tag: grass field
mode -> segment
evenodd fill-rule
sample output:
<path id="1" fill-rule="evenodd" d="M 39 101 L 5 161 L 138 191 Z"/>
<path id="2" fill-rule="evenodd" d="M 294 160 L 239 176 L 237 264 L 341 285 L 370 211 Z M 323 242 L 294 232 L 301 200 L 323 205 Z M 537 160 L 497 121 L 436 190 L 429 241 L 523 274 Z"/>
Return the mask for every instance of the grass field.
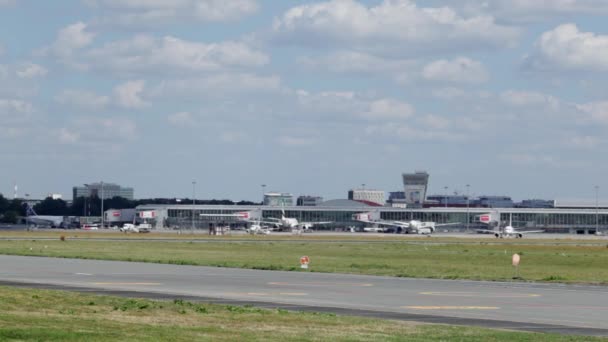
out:
<path id="1" fill-rule="evenodd" d="M 165 302 L 53 291 L 8 288 L 0 286 L 0 341 L 16 340 L 23 341 L 262 341 L 452 341 L 603 341 L 599 338 L 504 331 L 486 329 L 390 321 L 338 316 L 327 314 L 303 313 L 243 307 L 191 303 L 178 300 Z"/>
<path id="2" fill-rule="evenodd" d="M 274 270 L 300 271 L 299 258 L 304 255 L 310 256 L 310 271 L 427 278 L 511 281 L 514 275 L 511 259 L 512 253 L 518 253 L 522 256 L 520 276 L 526 281 L 573 283 L 608 284 L 608 245 L 590 245 L 584 241 L 572 245 L 555 243 L 530 244 L 530 240 L 511 240 L 505 244 L 494 245 L 495 240 L 458 240 L 459 244 L 433 238 L 429 240 L 418 239 L 419 243 L 414 244 L 409 240 L 378 240 L 373 243 L 331 242 L 321 238 L 316 241 L 299 241 L 292 239 L 253 237 L 253 241 L 233 241 L 235 238 L 223 237 L 211 242 L 166 242 L 154 241 L 155 235 L 126 235 L 135 238 L 150 237 L 145 241 L 100 241 L 94 237 L 109 237 L 115 235 L 87 233 L 78 236 L 93 238 L 82 240 L 73 239 L 76 235 L 66 234 L 66 241 L 60 241 L 57 233 L 52 240 L 38 240 L 42 235 L 34 233 L 21 235 L 27 240 L 0 240 L 0 254 L 26 255 L 132 261 Z"/>

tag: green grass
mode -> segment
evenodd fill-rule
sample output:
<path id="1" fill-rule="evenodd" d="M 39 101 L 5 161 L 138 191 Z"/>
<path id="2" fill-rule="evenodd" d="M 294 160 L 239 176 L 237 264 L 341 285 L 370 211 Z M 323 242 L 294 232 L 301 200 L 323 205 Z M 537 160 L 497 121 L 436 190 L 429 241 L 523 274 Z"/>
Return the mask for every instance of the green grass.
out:
<path id="1" fill-rule="evenodd" d="M 371 243 L 331 242 L 321 239 L 317 241 L 299 241 L 280 239 L 238 242 L 231 238 L 220 238 L 223 242 L 162 242 L 152 239 L 145 241 L 100 241 L 95 239 L 75 240 L 69 235 L 64 243 L 57 238 L 53 240 L 35 240 L 40 235 L 28 234 L 31 239 L 18 241 L 0 240 L 0 254 L 25 255 L 130 261 L 272 270 L 300 271 L 299 258 L 304 255 L 310 256 L 310 271 L 407 277 L 504 281 L 511 281 L 514 275 L 511 259 L 512 253 L 519 253 L 522 258 L 519 275 L 525 281 L 575 283 L 608 284 L 608 248 L 603 245 L 530 244 L 530 240 L 519 240 L 505 244 L 493 245 L 494 240 L 458 240 L 460 244 L 442 243 L 438 239 L 418 240 L 418 244 L 409 243 L 405 240 L 381 240 Z M 141 234 L 129 236 L 145 237 Z M 423 244 L 424 240 L 433 243 Z"/>
<path id="2" fill-rule="evenodd" d="M 598 338 L 505 331 L 477 328 L 390 321 L 312 313 L 303 313 L 245 307 L 191 303 L 180 300 L 168 301 L 156 301 L 54 291 L 19 289 L 0 287 L 0 341 L 251 341 L 484 341 L 602 341 Z"/>

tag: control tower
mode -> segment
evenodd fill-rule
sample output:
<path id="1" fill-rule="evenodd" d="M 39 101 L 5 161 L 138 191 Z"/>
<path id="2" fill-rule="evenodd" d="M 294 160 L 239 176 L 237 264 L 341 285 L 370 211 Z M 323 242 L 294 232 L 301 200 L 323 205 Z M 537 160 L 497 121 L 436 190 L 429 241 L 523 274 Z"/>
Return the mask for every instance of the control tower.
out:
<path id="1" fill-rule="evenodd" d="M 422 207 L 425 201 L 428 185 L 429 174 L 425 171 L 417 171 L 414 173 L 402 173 L 404 187 L 405 197 L 405 201 L 408 207 L 418 208 Z"/>

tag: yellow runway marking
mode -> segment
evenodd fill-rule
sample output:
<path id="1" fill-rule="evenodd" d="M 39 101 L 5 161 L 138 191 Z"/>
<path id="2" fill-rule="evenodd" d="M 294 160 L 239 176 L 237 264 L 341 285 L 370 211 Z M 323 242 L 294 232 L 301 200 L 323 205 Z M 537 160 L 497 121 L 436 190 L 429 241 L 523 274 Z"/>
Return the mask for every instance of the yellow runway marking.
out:
<path id="1" fill-rule="evenodd" d="M 423 295 L 436 296 L 461 297 L 491 298 L 528 298 L 541 297 L 537 294 L 521 293 L 503 293 L 499 292 L 495 293 L 489 293 L 467 292 L 420 292 L 419 294 Z"/>
<path id="2" fill-rule="evenodd" d="M 137 282 L 96 282 L 91 284 L 98 285 L 125 285 L 144 286 L 152 286 L 161 285 L 161 283 L 155 283 Z"/>
<path id="3" fill-rule="evenodd" d="M 400 308 L 423 310 L 497 310 L 501 308 L 497 307 L 474 306 L 405 306 Z"/>
<path id="4" fill-rule="evenodd" d="M 321 282 L 299 283 L 277 282 L 271 282 L 267 284 L 269 285 L 282 286 L 342 286 L 365 287 L 370 287 L 374 286 L 374 284 L 368 283 L 339 283 Z"/>

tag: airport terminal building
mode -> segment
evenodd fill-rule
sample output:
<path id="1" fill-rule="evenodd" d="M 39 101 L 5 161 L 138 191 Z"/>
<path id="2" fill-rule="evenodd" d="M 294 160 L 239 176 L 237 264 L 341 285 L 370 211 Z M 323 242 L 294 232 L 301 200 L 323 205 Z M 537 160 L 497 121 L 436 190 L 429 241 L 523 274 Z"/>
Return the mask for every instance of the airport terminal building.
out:
<path id="1" fill-rule="evenodd" d="M 350 227 L 362 229 L 367 224 L 353 220 L 353 215 L 372 211 L 379 212 L 381 219 L 403 221 L 416 220 L 440 223 L 456 223 L 453 225 L 440 227 L 440 231 L 462 231 L 488 227 L 479 221 L 479 215 L 495 211 L 500 212 L 501 221 L 508 223 L 511 218 L 514 227 L 535 230 L 544 230 L 550 233 L 565 233 L 594 234 L 597 228 L 602 232 L 608 231 L 608 206 L 596 208 L 456 208 L 449 207 L 421 208 L 373 207 L 360 202 L 347 200 L 332 200 L 317 206 L 288 206 L 284 207 L 286 217 L 296 218 L 301 222 L 328 222 L 332 223 L 316 227 L 315 230 L 345 230 Z M 149 221 L 156 229 L 206 229 L 212 224 L 216 225 L 244 226 L 246 223 L 228 215 L 246 211 L 259 211 L 262 218 L 280 218 L 282 214 L 280 206 L 201 205 L 142 205 L 137 207 L 137 211 L 154 211 L 154 219 Z"/>

